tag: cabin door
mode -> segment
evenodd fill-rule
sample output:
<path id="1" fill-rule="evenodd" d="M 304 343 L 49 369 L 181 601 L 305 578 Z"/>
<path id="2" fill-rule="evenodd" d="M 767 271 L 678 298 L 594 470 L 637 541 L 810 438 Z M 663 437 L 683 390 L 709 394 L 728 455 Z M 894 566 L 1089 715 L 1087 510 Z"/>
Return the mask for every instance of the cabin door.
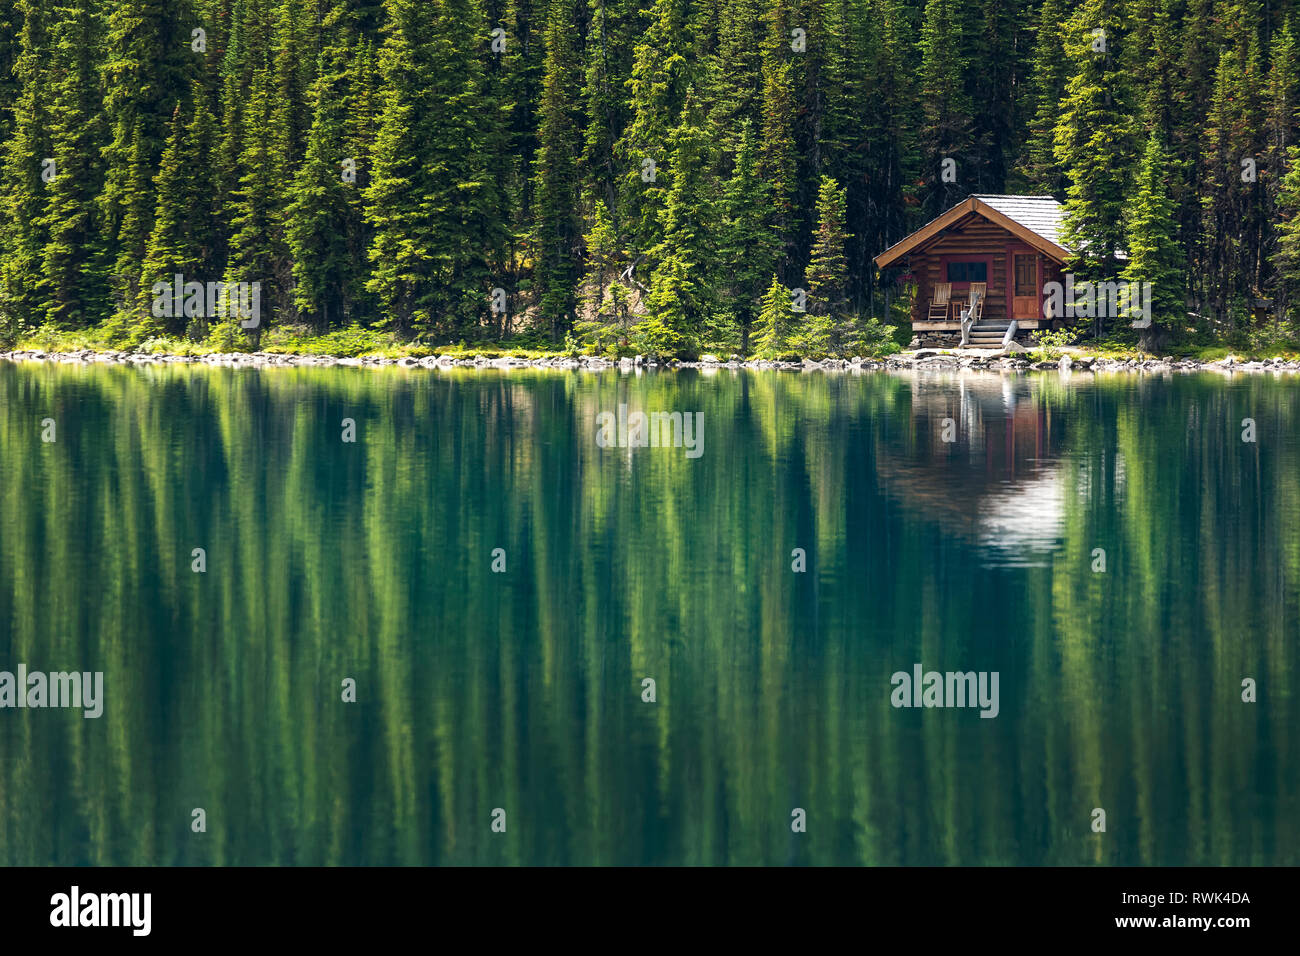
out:
<path id="1" fill-rule="evenodd" d="M 1031 252 L 1012 251 L 1011 256 L 1011 318 L 1018 320 L 1038 320 L 1041 316 L 1041 266 L 1038 254 Z"/>

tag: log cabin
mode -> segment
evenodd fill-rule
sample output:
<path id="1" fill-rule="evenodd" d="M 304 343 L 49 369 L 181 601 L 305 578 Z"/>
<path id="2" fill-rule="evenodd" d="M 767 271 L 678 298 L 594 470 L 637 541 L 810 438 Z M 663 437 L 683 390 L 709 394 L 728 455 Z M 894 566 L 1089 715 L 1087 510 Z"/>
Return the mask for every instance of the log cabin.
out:
<path id="1" fill-rule="evenodd" d="M 1025 332 L 1061 323 L 1046 312 L 1045 284 L 1062 281 L 1063 266 L 1070 252 L 1061 242 L 1063 207 L 1051 196 L 976 195 L 968 197 L 875 258 L 879 270 L 906 264 L 916 282 L 910 315 L 914 334 L 922 345 L 1000 348 Z"/>

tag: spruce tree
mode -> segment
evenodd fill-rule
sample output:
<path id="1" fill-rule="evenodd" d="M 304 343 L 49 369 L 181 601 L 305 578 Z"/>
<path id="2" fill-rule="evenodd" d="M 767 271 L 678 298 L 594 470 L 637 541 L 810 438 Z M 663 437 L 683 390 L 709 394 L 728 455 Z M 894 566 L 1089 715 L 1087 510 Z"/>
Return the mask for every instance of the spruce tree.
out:
<path id="1" fill-rule="evenodd" d="M 765 58 L 763 76 L 763 114 L 761 143 L 757 168 L 759 174 L 771 187 L 772 207 L 768 222 L 779 243 L 778 274 L 788 275 L 792 271 L 800 219 L 796 206 L 797 175 L 796 154 L 793 130 L 795 106 L 790 85 L 790 67 L 772 55 Z"/>
<path id="2" fill-rule="evenodd" d="M 1237 1 L 1232 4 L 1238 16 L 1233 19 L 1220 56 L 1208 115 L 1204 120 L 1203 183 L 1204 238 L 1202 279 L 1206 280 L 1210 309 L 1232 329 L 1251 306 L 1262 285 L 1262 249 L 1265 220 L 1258 168 L 1266 153 L 1265 81 L 1261 69 L 1257 35 L 1249 18 L 1255 4 Z"/>
<path id="3" fill-rule="evenodd" d="M 208 92 L 203 82 L 195 82 L 188 116 L 177 104 L 157 180 L 157 208 L 140 281 L 141 299 L 134 338 L 160 333 L 174 335 L 188 333 L 198 341 L 207 336 L 209 315 L 153 317 L 151 288 L 160 281 L 171 287 L 178 273 L 187 281 L 207 282 L 222 279 L 224 237 L 220 234 L 220 206 L 217 171 L 212 161 L 217 139 Z"/>
<path id="4" fill-rule="evenodd" d="M 652 253 L 657 263 L 646 302 L 652 320 L 663 329 L 656 332 L 660 351 L 676 351 L 693 348 L 704 319 L 714 305 L 713 284 L 717 243 L 713 170 L 715 136 L 691 92 L 683 109 L 682 120 L 670 137 L 670 170 L 672 183 L 660 216 L 661 242 Z"/>
<path id="5" fill-rule="evenodd" d="M 102 11 L 98 0 L 75 0 L 58 12 L 61 15 L 50 36 L 54 66 L 52 78 L 51 138 L 56 174 L 49 182 L 43 224 L 48 241 L 43 251 L 44 295 L 43 311 L 45 320 L 66 327 L 86 327 L 100 323 L 108 309 L 107 274 L 98 198 L 105 176 L 102 154 L 106 137 L 97 54 L 103 39 Z"/>
<path id="6" fill-rule="evenodd" d="M 1142 337 L 1145 347 L 1156 342 L 1161 326 L 1185 320 L 1184 292 L 1187 261 L 1178 245 L 1175 206 L 1170 196 L 1168 175 L 1169 159 L 1159 130 L 1153 130 L 1148 139 L 1136 178 L 1136 191 L 1125 217 L 1127 224 L 1127 262 L 1122 276 L 1130 285 L 1130 302 L 1136 305 L 1138 288 L 1144 283 L 1151 283 L 1151 325 L 1144 330 Z M 1131 315 L 1132 321 L 1141 321 L 1141 316 Z"/>
<path id="7" fill-rule="evenodd" d="M 467 34 L 482 37 L 485 46 L 489 35 L 477 6 L 467 0 L 440 0 L 432 5 L 414 0 L 389 0 L 389 29 L 381 55 L 385 97 L 366 209 L 374 236 L 369 253 L 371 272 L 368 288 L 378 296 L 391 327 L 401 333 L 424 331 L 457 338 L 476 333 L 485 313 L 495 277 L 489 271 L 482 230 L 503 231 L 501 211 L 487 174 L 483 147 L 480 51 L 464 43 Z"/>
<path id="8" fill-rule="evenodd" d="M 14 121 L 13 113 L 21 91 L 21 85 L 16 70 L 22 48 L 21 41 L 23 16 L 21 0 L 0 0 L 0 143 L 7 142 L 13 131 Z"/>
<path id="9" fill-rule="evenodd" d="M 1297 110 L 1300 106 L 1300 50 L 1297 46 L 1289 19 L 1273 38 L 1268 86 L 1269 106 L 1267 137 L 1267 151 L 1262 173 L 1265 186 L 1264 208 L 1272 211 L 1261 254 L 1269 268 L 1267 286 L 1273 297 L 1276 320 L 1279 324 L 1288 311 L 1289 284 L 1281 280 L 1276 271 L 1278 234 L 1277 223 L 1282 204 L 1283 178 L 1287 171 L 1289 150 L 1297 143 Z"/>
<path id="10" fill-rule="evenodd" d="M 846 193 L 832 178 L 823 176 L 820 183 L 817 204 L 817 227 L 809 266 L 806 275 L 809 297 L 809 311 L 816 315 L 838 315 L 847 305 L 847 262 L 844 252 L 848 236 L 845 229 Z"/>
<path id="11" fill-rule="evenodd" d="M 337 90 L 337 81 L 345 84 L 346 92 L 343 96 L 343 134 L 342 161 L 351 160 L 355 166 L 355 174 L 346 191 L 347 213 L 344 229 L 351 266 L 343 302 L 347 315 L 338 318 L 351 324 L 361 321 L 373 321 L 378 314 L 377 301 L 365 285 L 368 278 L 367 257 L 373 238 L 371 222 L 366 216 L 366 203 L 373 165 L 373 151 L 379 130 L 383 80 L 379 68 L 377 46 L 371 38 L 363 37 L 334 52 L 340 63 L 341 79 L 330 84 L 328 90 Z"/>
<path id="12" fill-rule="evenodd" d="M 623 215 L 623 230 L 635 255 L 645 253 L 659 241 L 661 214 L 668 195 L 671 174 L 663 174 L 670 157 L 672 132 L 679 121 L 686 95 L 702 69 L 696 54 L 700 33 L 699 14 L 690 0 L 655 0 L 644 37 L 636 46 L 631 76 L 626 81 L 631 94 L 631 119 L 615 150 L 621 174 L 618 206 Z"/>
<path id="13" fill-rule="evenodd" d="M 920 40 L 921 60 L 919 75 L 923 122 L 921 140 L 924 156 L 923 178 L 928 185 L 922 202 L 927 215 L 934 217 L 973 191 L 970 187 L 978 173 L 978 161 L 973 149 L 971 121 L 972 103 L 966 88 L 966 76 L 968 69 L 968 41 L 963 32 L 964 6 L 953 0 L 927 0 Z"/>
<path id="14" fill-rule="evenodd" d="M 592 227 L 583 239 L 586 252 L 587 270 L 583 278 L 585 320 L 580 326 L 585 335 L 593 335 L 599 340 L 602 335 L 615 334 L 621 339 L 626 338 L 630 316 L 627 304 L 627 290 L 616 277 L 624 258 L 618 236 L 603 200 L 595 200 L 593 204 Z"/>
<path id="15" fill-rule="evenodd" d="M 1059 199 L 1065 199 L 1065 181 L 1054 153 L 1055 130 L 1067 78 L 1064 42 L 1062 36 L 1063 16 L 1068 0 L 1044 0 L 1040 10 L 1030 74 L 1032 112 L 1030 118 L 1020 172 L 1030 185 Z"/>
<path id="16" fill-rule="evenodd" d="M 1282 313 L 1289 318 L 1295 318 L 1297 299 L 1296 291 L 1300 288 L 1300 144 L 1288 149 L 1287 166 L 1279 189 L 1278 208 L 1277 240 L 1271 263 L 1276 272 Z"/>
<path id="17" fill-rule="evenodd" d="M 757 144 L 751 120 L 743 120 L 732 175 L 725 185 L 720 203 L 720 220 L 718 246 L 719 273 L 726 290 L 725 300 L 733 309 L 741 333 L 741 351 L 748 352 L 749 339 L 765 284 L 774 271 L 779 251 L 779 240 L 768 221 L 772 191 L 769 182 L 757 172 Z"/>
<path id="18" fill-rule="evenodd" d="M 1125 241 L 1123 213 L 1130 187 L 1135 155 L 1135 132 L 1127 85 L 1118 53 L 1123 41 L 1118 0 L 1086 0 L 1062 29 L 1071 72 L 1055 133 L 1055 158 L 1069 181 L 1063 230 L 1065 245 L 1074 251 L 1067 265 L 1079 280 L 1112 279 L 1117 271 L 1117 256 Z M 1104 326 L 1101 316 L 1093 328 L 1099 333 Z"/>
<path id="19" fill-rule="evenodd" d="M 359 262 L 353 256 L 349 242 L 352 225 L 352 198 L 356 188 L 345 176 L 355 177 L 355 165 L 344 168 L 344 143 L 343 126 L 332 88 L 320 89 L 306 149 L 305 160 L 294 179 L 294 187 L 288 210 L 286 237 L 292 260 L 296 310 L 322 332 L 346 318 Z"/>
<path id="20" fill-rule="evenodd" d="M 783 353 L 789 339 L 797 327 L 792 309 L 791 290 L 785 286 L 773 275 L 768 289 L 763 298 L 754 339 L 754 355 L 760 358 L 774 358 Z"/>
<path id="21" fill-rule="evenodd" d="M 584 119 L 584 145 L 583 168 L 596 196 L 603 201 L 615 229 L 620 229 L 621 217 L 618 202 L 624 175 L 620 168 L 619 143 L 632 117 L 631 97 L 625 81 L 630 76 L 636 41 L 641 35 L 641 16 L 636 0 L 589 0 L 590 18 L 586 45 L 585 85 L 583 89 Z"/>
<path id="22" fill-rule="evenodd" d="M 539 127 L 540 146 L 536 155 L 535 174 L 537 200 L 535 238 L 537 253 L 536 275 L 541 318 L 550 324 L 552 341 L 560 341 L 573 320 L 576 284 L 580 274 L 579 249 L 582 233 L 578 207 L 581 189 L 578 168 L 581 146 L 580 61 L 575 42 L 576 0 L 552 0 L 546 36 L 546 52 Z"/>
<path id="23" fill-rule="evenodd" d="M 110 7 L 104 76 L 104 107 L 112 138 L 106 149 L 106 182 L 100 197 L 106 232 L 114 262 L 113 277 L 117 309 L 124 310 L 130 320 L 141 300 L 139 283 L 156 205 L 155 180 L 176 103 L 190 91 L 190 78 L 201 65 L 200 56 L 191 49 L 191 31 L 197 21 L 188 3 L 163 0 L 121 0 Z"/>
<path id="24" fill-rule="evenodd" d="M 4 145 L 4 163 L 0 178 L 0 194 L 3 198 L 3 219 L 0 243 L 4 258 L 0 263 L 0 337 L 10 344 L 25 329 L 43 324 L 48 291 L 44 286 L 43 253 L 49 243 L 48 223 L 44 215 L 48 199 L 47 181 L 49 170 L 46 160 L 53 158 L 49 111 L 50 63 L 49 32 L 53 6 L 46 0 L 23 0 L 18 9 L 23 18 L 20 51 L 14 71 L 21 88 L 15 105 L 14 134 Z"/>
<path id="25" fill-rule="evenodd" d="M 295 314 L 292 295 L 292 266 L 285 233 L 286 185 L 289 174 L 277 145 L 280 141 L 273 133 L 275 113 L 274 77 L 269 70 L 260 70 L 255 75 L 243 121 L 247 131 L 258 130 L 265 135 L 246 135 L 238 162 L 241 177 L 230 198 L 229 213 L 231 231 L 225 278 L 226 283 L 260 283 L 260 315 L 245 320 L 228 311 L 223 322 L 227 335 L 241 335 L 234 330 L 246 321 L 255 321 L 247 330 L 247 341 L 256 346 L 264 330 L 275 321 L 292 321 Z"/>

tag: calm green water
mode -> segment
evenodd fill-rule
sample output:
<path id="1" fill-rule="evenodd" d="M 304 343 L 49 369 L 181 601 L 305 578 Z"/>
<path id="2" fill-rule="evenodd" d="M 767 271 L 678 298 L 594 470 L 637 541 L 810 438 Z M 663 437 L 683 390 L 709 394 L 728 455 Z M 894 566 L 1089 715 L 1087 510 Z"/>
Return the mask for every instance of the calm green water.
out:
<path id="1" fill-rule="evenodd" d="M 70 710 L 0 709 L 0 864 L 1294 864 L 1300 861 L 1300 381 L 1257 377 L 1102 378 L 715 373 L 651 374 L 318 369 L 107 368 L 0 363 L 0 669 L 104 671 L 106 708 L 98 720 Z M 599 449 L 596 416 L 623 403 L 634 410 L 703 412 L 703 454 L 693 461 L 677 448 Z M 891 707 L 892 673 L 924 670 L 999 672 L 999 710 Z M 1257 681 L 1258 702 L 1242 702 L 1242 679 Z M 792 809 L 806 810 L 807 832 L 791 832 Z M 193 808 L 206 810 L 206 833 L 191 831 Z M 1093 808 L 1106 810 L 1106 833 L 1091 831 Z M 41 442 L 43 418 L 56 420 L 56 442 Z M 1256 420 L 1257 442 L 1240 440 L 1245 417 Z M 792 572 L 793 548 L 806 551 L 807 572 Z M 656 702 L 642 701 L 642 678 L 656 680 Z M 356 703 L 341 701 L 344 678 L 356 680 Z M 506 833 L 492 832 L 493 809 L 506 810 Z M 506 572 L 492 572 L 492 549 L 505 549 Z M 342 419 L 356 421 L 356 442 L 342 442 Z M 197 547 L 206 549 L 206 573 L 190 570 Z"/>

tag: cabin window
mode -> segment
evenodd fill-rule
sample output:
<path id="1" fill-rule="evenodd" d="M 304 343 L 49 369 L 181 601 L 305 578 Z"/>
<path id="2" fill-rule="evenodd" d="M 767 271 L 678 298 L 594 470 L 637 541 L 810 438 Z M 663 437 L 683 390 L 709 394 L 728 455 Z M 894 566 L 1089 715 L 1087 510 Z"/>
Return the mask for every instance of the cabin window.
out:
<path id="1" fill-rule="evenodd" d="M 955 283 L 987 282 L 987 262 L 948 262 L 947 267 L 947 281 Z"/>

